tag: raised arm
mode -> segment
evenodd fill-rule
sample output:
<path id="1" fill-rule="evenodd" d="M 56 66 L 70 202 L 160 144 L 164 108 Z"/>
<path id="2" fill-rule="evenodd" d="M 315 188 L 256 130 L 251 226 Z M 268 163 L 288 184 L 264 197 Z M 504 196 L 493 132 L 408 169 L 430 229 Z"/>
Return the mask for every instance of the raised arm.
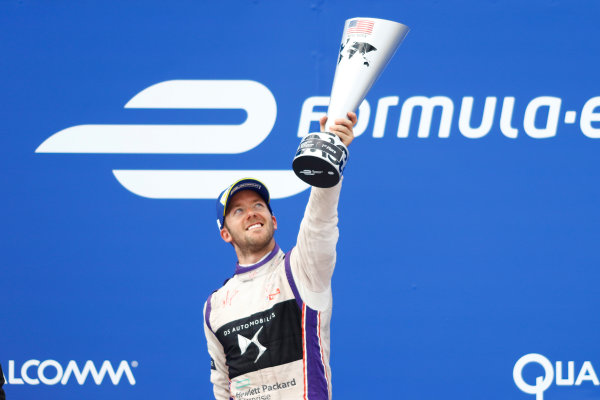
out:
<path id="1" fill-rule="evenodd" d="M 336 246 L 339 234 L 337 225 L 338 221 L 337 209 L 341 187 L 341 182 L 331 188 L 322 188 L 312 187 L 310 196 L 300 228 L 296 246 L 291 254 L 291 263 L 295 278 L 302 287 L 311 292 L 320 293 L 326 291 L 329 287 L 336 260 Z M 337 119 L 329 130 L 338 136 L 347 147 L 354 138 L 353 127 L 357 119 L 355 113 L 348 113 L 348 119 Z M 323 117 L 320 121 L 322 131 L 323 131 L 327 117 Z"/>

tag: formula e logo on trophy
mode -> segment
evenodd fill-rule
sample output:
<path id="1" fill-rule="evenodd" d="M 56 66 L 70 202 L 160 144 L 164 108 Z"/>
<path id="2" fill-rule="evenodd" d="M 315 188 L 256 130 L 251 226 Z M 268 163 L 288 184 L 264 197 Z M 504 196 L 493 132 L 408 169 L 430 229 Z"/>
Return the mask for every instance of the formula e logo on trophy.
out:
<path id="1" fill-rule="evenodd" d="M 246 112 L 247 118 L 243 123 L 234 125 L 200 125 L 136 124 L 118 125 L 114 124 L 80 125 L 69 127 L 50 136 L 36 149 L 36 153 L 92 153 L 115 154 L 238 154 L 251 150 L 260 144 L 270 133 L 275 123 L 277 112 L 276 100 L 270 90 L 259 82 L 247 80 L 171 80 L 155 84 L 138 93 L 125 104 L 124 109 L 240 109 Z M 292 170 L 113 170 L 114 177 L 128 190 L 142 197 L 161 199 L 214 199 L 220 194 L 222 182 L 235 180 L 242 176 L 252 176 L 260 180 L 273 189 L 272 198 L 280 198 L 292 196 L 305 190 L 308 186 L 296 178 Z"/>
<path id="2" fill-rule="evenodd" d="M 516 385 L 523 392 L 529 394 L 535 394 L 537 400 L 543 400 L 545 391 L 549 389 L 556 377 L 555 382 L 557 386 L 580 386 L 585 381 L 590 381 L 595 386 L 600 386 L 600 382 L 590 361 L 584 361 L 575 380 L 575 361 L 568 361 L 567 366 L 567 373 L 563 371 L 563 361 L 556 361 L 554 368 L 551 362 L 544 356 L 540 354 L 532 353 L 523 356 L 517 361 L 513 369 L 513 378 Z M 523 369 L 530 364 L 537 364 L 543 368 L 544 372 L 544 376 L 538 376 L 535 381 L 534 385 L 527 383 L 523 377 Z"/>

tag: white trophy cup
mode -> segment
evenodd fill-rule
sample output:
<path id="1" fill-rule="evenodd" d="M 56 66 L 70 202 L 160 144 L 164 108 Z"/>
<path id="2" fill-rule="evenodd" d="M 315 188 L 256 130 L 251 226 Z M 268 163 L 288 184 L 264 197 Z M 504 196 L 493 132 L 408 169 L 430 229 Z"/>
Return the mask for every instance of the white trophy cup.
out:
<path id="1" fill-rule="evenodd" d="M 302 139 L 295 156 L 292 167 L 298 177 L 310 185 L 320 187 L 331 187 L 337 184 L 341 178 L 348 156 L 348 149 L 335 134 L 327 132 L 337 118 L 347 118 L 347 113 L 356 110 L 397 49 L 409 30 L 407 26 L 391 21 L 373 18 L 351 18 L 345 22 L 327 114 L 328 118 L 324 132 L 310 133 Z"/>

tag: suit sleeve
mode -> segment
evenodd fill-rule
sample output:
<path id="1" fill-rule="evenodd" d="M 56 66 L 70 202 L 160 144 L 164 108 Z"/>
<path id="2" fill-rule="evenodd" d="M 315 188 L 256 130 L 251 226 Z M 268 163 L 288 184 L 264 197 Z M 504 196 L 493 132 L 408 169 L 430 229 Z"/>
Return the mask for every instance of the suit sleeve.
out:
<path id="1" fill-rule="evenodd" d="M 341 182 L 331 188 L 322 188 L 312 187 L 309 199 L 300 228 L 296 245 L 291 254 L 291 265 L 296 279 L 307 289 L 312 292 L 318 293 L 326 291 L 330 286 L 332 276 L 336 260 L 336 245 L 339 237 L 337 208 L 341 189 Z"/>
<path id="2" fill-rule="evenodd" d="M 211 368 L 210 381 L 212 382 L 215 399 L 220 400 L 230 400 L 228 370 L 225 360 L 225 356 L 223 348 L 216 336 L 206 323 L 206 318 L 204 318 L 204 329 L 207 342 L 208 352 L 211 359 Z M 206 311 L 207 303 L 205 302 L 203 315 L 206 315 Z"/>

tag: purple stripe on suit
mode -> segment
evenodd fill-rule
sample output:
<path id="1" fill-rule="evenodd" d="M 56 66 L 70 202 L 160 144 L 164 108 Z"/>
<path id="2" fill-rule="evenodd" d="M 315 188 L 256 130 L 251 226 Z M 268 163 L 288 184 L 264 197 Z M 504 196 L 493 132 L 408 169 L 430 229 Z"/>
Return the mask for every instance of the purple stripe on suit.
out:
<path id="1" fill-rule="evenodd" d="M 319 312 L 312 309 L 303 303 L 292 274 L 290 260 L 291 251 L 285 255 L 285 269 L 287 279 L 296 299 L 297 303 L 301 309 L 305 305 L 304 319 L 305 317 L 303 334 L 305 343 L 306 350 L 304 354 L 306 367 L 308 400 L 325 400 L 329 399 L 328 385 L 325 373 L 325 367 L 323 364 L 321 356 L 321 348 L 318 334 L 319 332 Z"/>

